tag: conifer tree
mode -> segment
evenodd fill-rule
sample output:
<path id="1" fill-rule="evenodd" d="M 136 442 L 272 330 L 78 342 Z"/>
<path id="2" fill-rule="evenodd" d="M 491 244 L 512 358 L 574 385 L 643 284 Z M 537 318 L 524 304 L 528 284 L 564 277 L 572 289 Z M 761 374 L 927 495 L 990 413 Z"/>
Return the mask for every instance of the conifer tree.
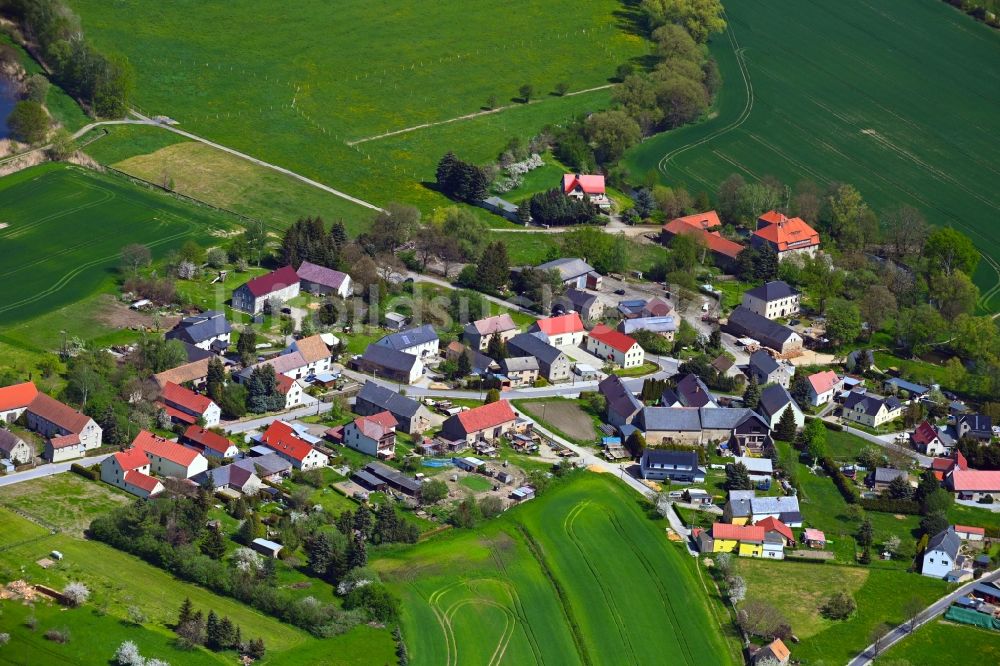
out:
<path id="1" fill-rule="evenodd" d="M 794 440 L 797 428 L 795 418 L 794 411 L 789 404 L 783 411 L 775 430 L 775 435 L 777 439 L 790 442 Z"/>

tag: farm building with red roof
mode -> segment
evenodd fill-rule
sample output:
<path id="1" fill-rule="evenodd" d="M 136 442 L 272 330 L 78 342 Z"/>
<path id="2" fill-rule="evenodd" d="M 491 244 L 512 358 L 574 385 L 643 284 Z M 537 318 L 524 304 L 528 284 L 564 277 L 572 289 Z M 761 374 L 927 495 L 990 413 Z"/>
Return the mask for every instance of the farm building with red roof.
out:
<path id="1" fill-rule="evenodd" d="M 45 394 L 38 392 L 25 411 L 28 428 L 46 438 L 45 457 L 52 462 L 59 462 L 84 456 L 85 451 L 100 447 L 102 440 L 102 430 L 92 418 Z"/>
<path id="2" fill-rule="evenodd" d="M 37 388 L 33 382 L 22 383 L 0 388 L 0 421 L 10 423 L 20 417 L 38 394 Z"/>
<path id="3" fill-rule="evenodd" d="M 641 367 L 644 362 L 644 351 L 635 339 L 627 335 L 600 323 L 589 332 L 586 348 L 588 352 L 598 357 L 623 368 Z"/>
<path id="4" fill-rule="evenodd" d="M 101 464 L 101 480 L 108 484 L 113 485 L 139 497 L 149 497 L 163 491 L 163 486 L 158 480 L 150 476 L 150 460 L 142 449 L 134 447 L 121 452 L 117 452 L 106 458 Z"/>
<path id="5" fill-rule="evenodd" d="M 606 194 L 605 177 L 599 174 L 564 174 L 562 182 L 563 193 L 567 196 L 579 199 L 587 198 L 596 205 L 602 208 L 610 208 L 610 200 Z"/>
<path id="6" fill-rule="evenodd" d="M 301 438 L 289 424 L 283 421 L 273 421 L 260 437 L 260 442 L 265 445 L 290 463 L 295 469 L 306 470 L 327 466 L 329 460 L 328 456 L 317 450 L 308 442 Z"/>
<path id="7" fill-rule="evenodd" d="M 730 269 L 734 266 L 740 252 L 744 249 L 743 245 L 722 237 L 718 231 L 711 232 L 706 230 L 700 225 L 691 223 L 691 218 L 696 216 L 674 219 L 664 225 L 661 232 L 661 241 L 668 245 L 673 238 L 682 234 L 693 236 L 703 244 L 711 254 L 716 265 L 724 269 Z"/>
<path id="8" fill-rule="evenodd" d="M 469 446 L 480 440 L 493 441 L 511 430 L 517 417 L 509 402 L 503 400 L 477 407 L 461 412 L 450 417 L 443 423 L 442 436 L 450 441 L 465 440 Z"/>
<path id="9" fill-rule="evenodd" d="M 779 212 L 771 210 L 765 213 L 758 219 L 757 229 L 751 238 L 751 245 L 758 248 L 768 244 L 777 252 L 779 259 L 798 253 L 815 256 L 820 244 L 819 234 L 807 223 L 799 217 L 790 218 Z"/>
<path id="10" fill-rule="evenodd" d="M 228 439 L 222 435 L 197 425 L 190 425 L 180 438 L 181 443 L 199 452 L 208 457 L 231 458 L 235 457 L 239 452 L 238 448 Z"/>
<path id="11" fill-rule="evenodd" d="M 206 470 L 208 466 L 207 459 L 196 451 L 156 435 L 143 429 L 132 442 L 132 446 L 143 451 L 150 461 L 152 472 L 162 476 L 186 479 Z"/>
<path id="12" fill-rule="evenodd" d="M 211 399 L 172 382 L 167 382 L 161 392 L 160 400 L 157 404 L 166 411 L 174 423 L 189 425 L 197 423 L 201 419 L 203 425 L 207 427 L 213 427 L 219 424 L 221 417 L 221 410 Z"/>
<path id="13" fill-rule="evenodd" d="M 946 478 L 946 485 L 959 499 L 977 501 L 986 495 L 997 496 L 1000 492 L 1000 471 L 967 469 L 955 468 Z"/>
<path id="14" fill-rule="evenodd" d="M 271 298 L 284 302 L 300 294 L 300 278 L 294 269 L 290 266 L 286 266 L 269 273 L 250 280 L 233 291 L 232 305 L 234 309 L 254 314 L 263 311 L 265 305 Z"/>
<path id="15" fill-rule="evenodd" d="M 580 316 L 578 312 L 571 312 L 566 314 L 540 319 L 535 322 L 529 327 L 528 332 L 533 333 L 539 332 L 545 335 L 549 344 L 556 346 L 568 345 L 579 346 L 583 341 L 586 331 Z"/>

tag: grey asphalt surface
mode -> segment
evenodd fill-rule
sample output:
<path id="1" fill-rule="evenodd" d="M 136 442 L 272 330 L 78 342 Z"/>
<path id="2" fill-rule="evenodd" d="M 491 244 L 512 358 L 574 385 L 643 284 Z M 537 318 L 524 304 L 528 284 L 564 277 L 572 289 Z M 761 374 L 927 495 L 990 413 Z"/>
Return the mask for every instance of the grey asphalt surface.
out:
<path id="1" fill-rule="evenodd" d="M 65 462 L 49 464 L 44 464 L 32 469 L 7 475 L 0 477 L 0 488 L 35 479 L 42 478 L 66 472 L 70 470 L 72 464 L 77 463 L 88 465 L 98 464 L 112 454 L 103 454 L 103 455 L 88 457 Z"/>

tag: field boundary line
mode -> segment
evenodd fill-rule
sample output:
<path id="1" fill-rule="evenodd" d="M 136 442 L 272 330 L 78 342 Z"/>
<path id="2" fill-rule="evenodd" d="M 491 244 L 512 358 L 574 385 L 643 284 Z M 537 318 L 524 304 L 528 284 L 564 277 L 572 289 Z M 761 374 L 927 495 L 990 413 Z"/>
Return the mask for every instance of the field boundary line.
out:
<path id="1" fill-rule="evenodd" d="M 345 142 L 348 146 L 352 147 L 364 143 L 407 133 L 422 129 L 444 125 L 499 113 L 503 111 L 551 101 L 554 98 L 543 98 L 525 103 L 515 103 L 471 113 L 439 121 L 433 121 L 354 140 Z M 617 83 L 612 83 L 567 93 L 557 98 L 576 96 L 616 87 Z"/>
<path id="2" fill-rule="evenodd" d="M 569 599 L 564 589 L 545 559 L 540 545 L 522 524 L 517 524 L 517 528 L 524 538 L 530 552 L 553 587 L 560 602 L 560 606 L 568 623 L 578 654 L 585 665 L 589 666 L 594 663 L 584 640 L 579 623 L 577 621 Z"/>

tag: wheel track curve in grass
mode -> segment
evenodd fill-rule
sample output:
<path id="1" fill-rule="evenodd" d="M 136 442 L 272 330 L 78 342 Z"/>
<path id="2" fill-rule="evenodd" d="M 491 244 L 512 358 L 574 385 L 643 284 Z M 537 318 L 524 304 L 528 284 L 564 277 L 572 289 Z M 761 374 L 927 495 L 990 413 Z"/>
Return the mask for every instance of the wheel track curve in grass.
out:
<path id="1" fill-rule="evenodd" d="M 697 660 L 694 656 L 690 645 L 687 640 L 686 633 L 681 629 L 676 611 L 668 594 L 654 568 L 642 550 L 627 533 L 616 516 L 602 507 L 608 517 L 609 521 L 622 539 L 636 555 L 645 570 L 660 593 L 661 602 L 678 639 L 678 644 L 685 654 L 686 662 L 693 666 L 697 664 Z"/>
<path id="2" fill-rule="evenodd" d="M 525 612 L 523 604 L 515 587 L 509 585 L 507 589 L 511 598 L 511 602 L 517 613 L 522 619 L 521 625 L 535 658 L 536 664 L 543 664 L 544 660 L 534 629 Z M 490 551 L 498 570 L 505 580 L 511 580 L 511 576 L 503 560 L 496 548 L 490 546 Z"/>
<path id="3" fill-rule="evenodd" d="M 508 608 L 499 603 L 489 599 L 479 598 L 459 600 L 444 610 L 439 608 L 439 603 L 445 594 L 457 587 L 466 586 L 477 581 L 500 585 L 510 594 L 510 586 L 508 582 L 490 578 L 475 578 L 462 580 L 438 589 L 427 598 L 427 603 L 435 615 L 446 639 L 447 666 L 452 664 L 453 658 L 456 665 L 460 663 L 458 659 L 458 647 L 451 619 L 457 607 L 475 603 L 493 606 L 502 609 L 509 621 L 510 629 L 509 636 L 506 627 L 488 665 L 493 666 L 497 652 L 501 652 L 501 658 L 504 653 L 516 626 L 516 614 Z"/>
<path id="4" fill-rule="evenodd" d="M 499 602 L 482 598 L 459 600 L 446 609 L 445 616 L 450 626 L 454 614 L 463 606 L 477 604 L 498 608 L 502 611 L 505 618 L 505 625 L 497 645 L 486 666 L 495 666 L 500 663 L 516 627 L 516 615 L 508 608 Z"/>
<path id="5" fill-rule="evenodd" d="M 727 23 L 727 35 L 733 48 L 747 95 L 747 99 L 744 108 L 736 119 L 728 125 L 695 142 L 677 148 L 664 155 L 658 163 L 658 170 L 665 175 L 667 166 L 675 157 L 691 149 L 713 140 L 742 126 L 750 115 L 755 102 L 753 87 L 745 59 L 744 49 L 740 48 L 731 23 L 724 11 L 723 16 Z"/>
<path id="6" fill-rule="evenodd" d="M 47 222 L 60 217 L 73 214 L 115 199 L 117 196 L 114 192 L 81 178 L 76 174 L 69 172 L 69 177 L 74 179 L 78 186 L 86 187 L 107 193 L 107 197 L 69 209 L 64 209 L 46 216 L 36 219 L 23 225 L 12 225 L 0 233 L 0 239 L 8 238 L 15 238 L 21 234 Z"/>
<path id="7" fill-rule="evenodd" d="M 591 502 L 587 500 L 579 504 L 570 511 L 564 519 L 564 528 L 569 539 L 573 543 L 590 572 L 606 601 L 608 610 L 611 614 L 623 643 L 631 657 L 631 663 L 638 664 L 638 660 L 623 619 L 611 594 L 603 582 L 590 558 L 588 557 L 579 537 L 575 534 L 573 527 L 576 519 Z"/>

